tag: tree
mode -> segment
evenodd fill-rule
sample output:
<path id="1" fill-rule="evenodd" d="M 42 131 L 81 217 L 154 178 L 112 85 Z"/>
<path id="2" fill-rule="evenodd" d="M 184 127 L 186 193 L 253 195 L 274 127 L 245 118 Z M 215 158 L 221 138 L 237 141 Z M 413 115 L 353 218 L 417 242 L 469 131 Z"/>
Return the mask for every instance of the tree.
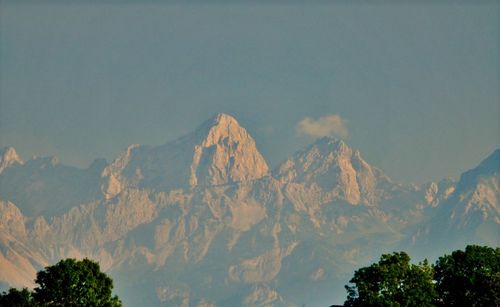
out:
<path id="1" fill-rule="evenodd" d="M 34 305 L 32 295 L 30 291 L 26 288 L 24 288 L 20 291 L 14 288 L 10 288 L 8 292 L 2 292 L 0 295 L 0 307 L 29 307 Z"/>
<path id="2" fill-rule="evenodd" d="M 440 297 L 439 304 L 445 306 L 500 306 L 500 248 L 494 249 L 490 247 L 482 246 L 470 245 L 465 248 L 465 251 L 459 250 L 454 251 L 451 255 L 446 255 L 439 258 L 434 267 L 438 293 Z"/>
<path id="3" fill-rule="evenodd" d="M 58 306 L 121 306 L 121 302 L 117 296 L 112 297 L 112 292 L 113 284 L 112 279 L 100 271 L 99 264 L 88 259 L 84 259 L 80 261 L 73 259 L 65 259 L 52 266 L 46 267 L 44 271 L 38 272 L 35 281 L 39 286 L 34 289 L 33 297 L 36 303 L 41 305 Z"/>
<path id="4" fill-rule="evenodd" d="M 426 261 L 416 265 L 410 263 L 410 257 L 404 252 L 395 253 L 382 255 L 379 262 L 360 269 L 355 272 L 354 277 L 349 281 L 355 286 L 345 286 L 348 296 L 344 306 L 433 306 L 437 294 L 433 282 L 433 271 Z"/>

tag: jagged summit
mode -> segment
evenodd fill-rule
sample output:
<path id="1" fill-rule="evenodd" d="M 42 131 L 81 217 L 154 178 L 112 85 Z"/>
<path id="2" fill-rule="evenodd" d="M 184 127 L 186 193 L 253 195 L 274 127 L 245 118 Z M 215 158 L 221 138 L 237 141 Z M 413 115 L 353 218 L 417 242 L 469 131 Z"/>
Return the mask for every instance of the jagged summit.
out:
<path id="1" fill-rule="evenodd" d="M 235 118 L 227 114 L 219 113 L 203 124 L 196 132 L 199 136 L 201 132 L 202 137 L 194 146 L 194 154 L 190 168 L 191 171 L 189 181 L 190 186 L 195 186 L 199 184 L 210 185 L 219 185 L 234 182 L 244 181 L 256 179 L 266 175 L 269 171 L 268 165 L 263 157 L 257 149 L 254 140 L 243 127 L 241 127 Z"/>
<path id="2" fill-rule="evenodd" d="M 169 306 L 185 305 L 200 306 L 293 306 L 312 305 L 329 297 L 341 297 L 344 284 L 353 270 L 388 250 L 406 250 L 421 257 L 433 257 L 469 244 L 497 246 L 500 221 L 500 200 L 498 151 L 469 172 L 476 179 L 458 187 L 450 180 L 418 186 L 393 183 L 379 170 L 366 162 L 359 151 L 352 149 L 343 141 L 330 138 L 322 138 L 287 160 L 274 174 L 275 178 L 266 176 L 267 166 L 250 135 L 234 118 L 224 114 L 218 114 L 184 137 L 160 146 L 131 145 L 111 164 L 99 159 L 86 169 L 65 166 L 50 157 L 28 160 L 22 165 L 15 162 L 0 175 L 0 287 L 25 287 L 31 285 L 38 269 L 68 257 L 91 258 L 102 263 L 103 268 L 119 280 L 125 302 L 132 306 L 152 305 Z M 2 150 L 2 161 L 17 161 L 15 150 Z M 340 285 L 338 292 L 331 285 Z"/>
<path id="3" fill-rule="evenodd" d="M 16 151 L 14 147 L 5 147 L 1 149 L 0 150 L 0 173 L 1 173 L 7 168 L 12 165 L 17 163 L 22 165 L 24 162 L 19 156 Z"/>
<path id="4" fill-rule="evenodd" d="M 485 159 L 476 167 L 462 174 L 456 190 L 453 196 L 456 198 L 451 201 L 457 204 L 456 208 L 457 212 L 463 212 L 459 215 L 465 216 L 470 212 L 476 211 L 480 212 L 483 219 L 494 217 L 497 224 L 500 224 L 500 190 L 499 186 L 500 178 L 500 150 L 498 149 Z"/>
<path id="5" fill-rule="evenodd" d="M 500 223 L 500 150 L 497 149 L 477 166 L 467 171 L 461 175 L 460 179 L 452 193 L 443 204 L 439 206 L 437 214 L 430 220 L 419 228 L 413 236 L 412 241 L 417 242 L 416 247 L 420 250 L 432 250 L 437 246 L 451 243 L 451 249 L 458 248 L 457 242 L 464 241 L 482 245 L 498 246 L 498 231 Z M 434 232 L 435 236 L 421 240 L 425 233 Z"/>
<path id="6" fill-rule="evenodd" d="M 206 126 L 211 127 L 219 126 L 222 127 L 228 127 L 232 125 L 239 126 L 239 124 L 237 120 L 232 116 L 228 114 L 224 113 L 218 113 L 213 116 L 204 122 L 200 127 Z"/>
<path id="7" fill-rule="evenodd" d="M 178 143 L 188 142 L 205 143 L 210 143 L 215 144 L 221 139 L 228 138 L 241 137 L 243 133 L 248 135 L 247 132 L 234 117 L 225 113 L 217 113 L 197 127 L 195 131 L 180 138 L 173 142 Z"/>
<path id="8" fill-rule="evenodd" d="M 131 146 L 111 164 L 105 168 L 102 174 L 106 181 L 103 187 L 103 191 L 108 198 L 114 196 L 127 186 L 144 187 L 150 187 L 158 189 L 189 188 L 200 186 L 208 186 L 221 185 L 261 178 L 269 173 L 268 165 L 256 147 L 255 141 L 233 116 L 220 113 L 201 124 L 195 131 L 165 145 L 154 147 L 135 145 Z"/>
<path id="9" fill-rule="evenodd" d="M 303 150 L 299 151 L 281 165 L 274 174 L 278 177 L 286 177 L 291 180 L 307 181 L 320 174 L 328 173 L 333 167 L 338 167 L 341 162 L 346 159 L 350 160 L 353 154 L 352 150 L 347 145 L 344 141 L 330 137 L 322 137 L 312 144 Z"/>
<path id="10" fill-rule="evenodd" d="M 346 154 L 351 152 L 351 149 L 349 147 L 343 140 L 332 137 L 326 136 L 315 140 L 317 141 L 310 145 L 310 147 L 316 147 L 321 153 L 328 154 L 333 153 L 340 154 Z"/>
<path id="11" fill-rule="evenodd" d="M 239 123 L 235 118 L 230 115 L 223 113 L 218 113 L 207 120 L 197 127 L 194 132 L 184 136 L 178 139 L 183 141 L 187 140 L 198 143 L 207 143 L 216 144 L 220 139 L 229 138 L 238 138 L 245 137 L 248 133 Z"/>
<path id="12" fill-rule="evenodd" d="M 359 151 L 353 151 L 344 141 L 329 137 L 322 137 L 304 150 L 297 153 L 291 158 L 287 160 L 276 170 L 274 174 L 276 178 L 283 182 L 303 183 L 310 186 L 315 185 L 319 187 L 324 191 L 329 193 L 334 197 L 340 197 L 352 204 L 357 204 L 361 203 L 370 204 L 374 203 L 381 195 L 381 186 L 386 186 L 391 184 L 391 180 L 379 170 L 371 166 L 363 160 Z"/>

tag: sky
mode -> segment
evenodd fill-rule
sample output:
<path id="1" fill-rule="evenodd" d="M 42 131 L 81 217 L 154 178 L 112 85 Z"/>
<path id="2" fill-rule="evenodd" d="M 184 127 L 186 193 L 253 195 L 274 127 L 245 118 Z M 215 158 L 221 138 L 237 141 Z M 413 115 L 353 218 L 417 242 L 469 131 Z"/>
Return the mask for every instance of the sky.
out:
<path id="1" fill-rule="evenodd" d="M 152 1 L 116 4 L 111 1 L 97 2 L 0 2 L 0 147 L 14 146 L 22 157 L 57 155 L 64 164 L 86 167 L 97 157 L 111 161 L 130 144 L 161 145 L 188 133 L 214 114 L 224 112 L 232 115 L 255 137 L 258 148 L 272 167 L 324 134 L 342 138 L 353 148 L 359 149 L 366 160 L 397 181 L 418 183 L 456 176 L 476 165 L 500 145 L 499 58 L 499 19 L 497 1 L 432 3 L 400 4 L 390 1 L 377 4 L 352 4 L 340 1 L 308 3 L 271 1 L 267 2 L 172 2 Z"/>

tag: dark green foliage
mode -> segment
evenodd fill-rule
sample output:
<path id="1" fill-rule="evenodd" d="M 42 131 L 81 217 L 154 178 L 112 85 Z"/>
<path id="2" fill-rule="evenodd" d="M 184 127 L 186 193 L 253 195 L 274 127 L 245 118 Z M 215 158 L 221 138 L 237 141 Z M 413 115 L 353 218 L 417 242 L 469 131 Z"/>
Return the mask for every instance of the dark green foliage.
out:
<path id="1" fill-rule="evenodd" d="M 410 264 L 410 257 L 404 252 L 389 254 L 382 255 L 380 261 L 368 267 L 361 268 L 355 272 L 354 276 L 350 281 L 355 286 L 345 286 L 348 293 L 347 301 L 344 306 L 432 306 L 437 296 L 433 281 L 433 271 L 426 261 L 418 265 Z"/>
<path id="2" fill-rule="evenodd" d="M 437 284 L 437 288 L 440 298 L 439 304 L 445 306 L 500 306 L 500 248 L 492 249 L 494 248 L 471 245 L 466 247 L 465 251 L 458 250 L 439 258 L 434 267 Z"/>
<path id="3" fill-rule="evenodd" d="M 45 267 L 45 270 L 38 272 L 35 281 L 39 286 L 32 293 L 25 289 L 19 291 L 13 288 L 7 293 L 0 294 L 0 307 L 9 306 L 9 307 L 40 306 L 76 306 L 114 307 L 123 306 L 117 296 L 112 296 L 113 281 L 108 276 L 100 271 L 99 264 L 88 259 L 78 261 L 74 259 L 65 259 L 52 266 Z"/>
<path id="4" fill-rule="evenodd" d="M 24 288 L 20 291 L 14 288 L 10 288 L 8 292 L 4 292 L 0 294 L 0 307 L 28 307 L 34 305 L 32 295 L 28 289 Z"/>
<path id="5" fill-rule="evenodd" d="M 99 264 L 88 259 L 83 259 L 81 262 L 74 259 L 65 259 L 53 266 L 46 267 L 45 271 L 38 272 L 35 282 L 40 285 L 34 291 L 33 295 L 36 302 L 42 305 L 59 306 L 121 306 L 121 303 L 116 296 L 112 297 L 113 282 L 108 276 L 100 271 Z"/>
<path id="6" fill-rule="evenodd" d="M 357 270 L 350 281 L 354 286 L 345 286 L 348 296 L 344 306 L 474 306 L 500 306 L 500 248 L 494 248 L 483 246 L 470 245 L 466 247 L 465 251 L 458 250 L 442 257 L 431 268 L 426 261 L 417 265 L 410 264 L 410 257 L 404 252 L 383 255 L 378 263 Z"/>

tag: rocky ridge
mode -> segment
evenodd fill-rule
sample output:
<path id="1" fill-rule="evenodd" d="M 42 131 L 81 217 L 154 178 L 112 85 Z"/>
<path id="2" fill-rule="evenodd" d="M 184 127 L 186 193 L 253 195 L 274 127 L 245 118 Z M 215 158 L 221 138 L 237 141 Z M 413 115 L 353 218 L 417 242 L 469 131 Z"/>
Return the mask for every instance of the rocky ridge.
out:
<path id="1" fill-rule="evenodd" d="M 124 187 L 148 187 L 163 190 L 168 190 L 182 188 L 193 188 L 199 186 L 213 186 L 257 179 L 269 174 L 269 169 L 266 162 L 256 147 L 255 142 L 245 129 L 232 117 L 226 114 L 218 114 L 204 123 L 192 133 L 179 139 L 161 146 L 155 147 L 135 145 L 129 146 L 125 152 L 108 166 L 104 170 L 102 174 L 104 181 L 103 190 L 107 199 L 117 195 Z"/>
<path id="2" fill-rule="evenodd" d="M 409 251 L 418 250 L 424 242 L 431 244 L 438 230 L 431 225 L 445 221 L 473 234 L 469 239 L 487 238 L 497 240 L 499 218 L 497 158 L 488 159 L 476 169 L 464 174 L 458 184 L 449 180 L 418 186 L 397 184 L 362 158 L 360 152 L 351 149 L 342 141 L 324 137 L 288 159 L 272 172 L 258 150 L 252 136 L 229 115 L 219 114 L 204 123 L 192 133 L 162 146 L 132 145 L 110 164 L 98 160 L 86 169 L 78 169 L 58 164 L 53 158 L 7 163 L 0 175 L 0 280 L 7 286 L 31 286 L 35 271 L 64 257 L 90 257 L 97 260 L 114 278 L 118 293 L 127 305 L 204 306 L 295 306 L 332 303 L 336 296 L 345 297 L 343 286 L 352 270 L 371 261 L 382 252 L 391 251 L 405 243 Z M 17 161 L 11 151 L 2 161 Z M 453 243 L 463 243 L 458 236 Z"/>
<path id="3" fill-rule="evenodd" d="M 1 173 L 7 168 L 14 164 L 18 164 L 22 165 L 24 163 L 23 161 L 18 155 L 16 151 L 13 147 L 6 147 L 8 148 L 1 149 L 0 152 L 0 173 Z"/>

